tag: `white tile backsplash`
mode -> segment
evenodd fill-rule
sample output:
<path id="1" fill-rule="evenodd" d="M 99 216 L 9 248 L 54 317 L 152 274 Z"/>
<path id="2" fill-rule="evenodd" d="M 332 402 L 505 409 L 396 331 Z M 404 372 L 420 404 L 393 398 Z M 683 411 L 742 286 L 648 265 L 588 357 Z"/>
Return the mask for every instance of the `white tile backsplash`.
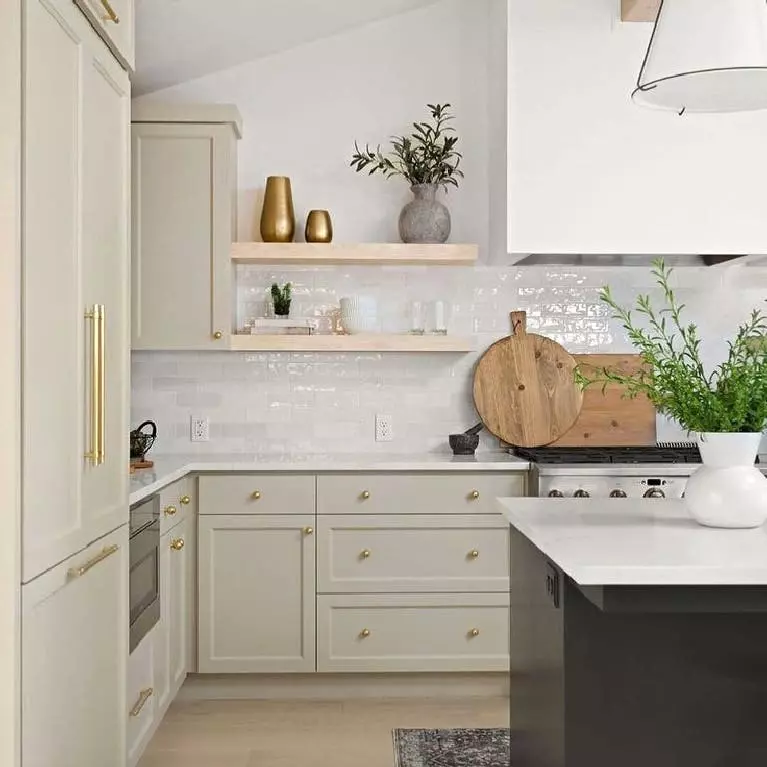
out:
<path id="1" fill-rule="evenodd" d="M 134 352 L 132 370 L 132 424 L 151 418 L 159 424 L 158 453 L 322 453 L 385 452 L 417 453 L 447 450 L 446 436 L 477 423 L 470 390 L 475 361 L 488 345 L 509 333 L 509 311 L 520 309 L 528 311 L 528 329 L 554 338 L 572 352 L 622 353 L 632 351 L 624 331 L 598 299 L 599 288 L 608 283 L 620 302 L 632 302 L 639 293 L 655 293 L 650 269 L 631 267 L 476 267 L 324 267 L 313 269 L 240 266 L 238 270 L 238 324 L 251 316 L 263 316 L 267 291 L 273 281 L 294 283 L 293 316 L 320 317 L 332 311 L 344 295 L 367 294 L 377 297 L 382 331 L 401 332 L 407 329 L 409 301 L 442 299 L 451 305 L 449 332 L 477 336 L 477 352 L 469 355 L 437 354 L 339 354 Z M 687 317 L 698 324 L 705 340 L 704 353 L 707 364 L 715 365 L 726 352 L 726 341 L 746 315 L 767 296 L 767 269 L 754 267 L 718 269 L 688 267 L 675 271 L 674 282 L 688 307 Z M 190 443 L 188 422 L 193 414 L 210 418 L 211 441 L 207 443 Z M 374 443 L 375 413 L 392 414 L 395 438 L 391 443 Z M 667 440 L 685 437 L 673 424 L 659 423 L 659 437 Z M 491 438 L 484 436 L 484 447 L 496 447 Z"/>

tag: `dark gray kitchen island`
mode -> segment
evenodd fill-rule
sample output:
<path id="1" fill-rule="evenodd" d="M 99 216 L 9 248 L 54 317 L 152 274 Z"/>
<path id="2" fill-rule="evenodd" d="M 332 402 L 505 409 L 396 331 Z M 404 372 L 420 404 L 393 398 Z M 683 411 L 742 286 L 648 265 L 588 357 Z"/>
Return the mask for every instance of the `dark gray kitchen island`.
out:
<path id="1" fill-rule="evenodd" d="M 511 525 L 511 750 L 513 767 L 764 767 L 767 763 L 767 530 L 716 530 L 700 527 L 688 517 L 683 501 L 544 499 L 502 499 L 499 506 Z"/>

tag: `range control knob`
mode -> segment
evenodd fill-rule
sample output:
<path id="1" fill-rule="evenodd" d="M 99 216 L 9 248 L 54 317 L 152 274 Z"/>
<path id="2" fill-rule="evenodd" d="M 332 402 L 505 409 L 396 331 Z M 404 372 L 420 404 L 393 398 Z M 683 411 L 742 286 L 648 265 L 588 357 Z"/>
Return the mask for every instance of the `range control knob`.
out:
<path id="1" fill-rule="evenodd" d="M 564 495 L 562 491 L 556 489 L 552 489 L 548 494 L 548 498 L 564 498 Z"/>
<path id="2" fill-rule="evenodd" d="M 581 489 L 579 489 L 574 492 L 573 497 L 576 498 L 588 498 L 590 497 L 590 493 L 588 491 Z"/>
<path id="3" fill-rule="evenodd" d="M 624 490 L 620 489 L 614 489 L 610 494 L 610 498 L 627 498 L 627 494 Z"/>
<path id="4" fill-rule="evenodd" d="M 658 499 L 662 499 L 666 497 L 665 492 L 659 488 L 655 487 L 645 491 L 644 498 Z"/>

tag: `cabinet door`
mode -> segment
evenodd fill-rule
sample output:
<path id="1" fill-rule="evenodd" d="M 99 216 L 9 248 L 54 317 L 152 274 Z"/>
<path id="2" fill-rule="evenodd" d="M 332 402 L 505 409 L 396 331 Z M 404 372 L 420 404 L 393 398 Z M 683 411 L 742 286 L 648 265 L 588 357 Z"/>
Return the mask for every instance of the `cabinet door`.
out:
<path id="1" fill-rule="evenodd" d="M 231 299 L 234 275 L 230 254 L 233 237 L 236 141 L 233 129 L 227 125 L 133 124 L 133 175 L 132 348 L 136 350 L 227 349 L 233 321 Z"/>
<path id="2" fill-rule="evenodd" d="M 199 518 L 199 673 L 310 672 L 315 671 L 315 555 L 314 516 L 212 516 Z"/>
<path id="3" fill-rule="evenodd" d="M 134 0 L 74 0 L 90 20 L 112 52 L 124 67 L 131 70 L 135 69 L 135 43 Z"/>
<path id="4" fill-rule="evenodd" d="M 127 521 L 126 447 L 128 390 L 126 333 L 127 197 L 127 126 L 129 102 L 129 81 L 80 12 L 65 0 L 29 0 L 25 5 L 24 59 L 23 304 L 23 578 L 26 582 Z M 96 301 L 107 306 L 105 395 L 106 463 L 96 466 L 83 457 L 92 448 L 92 322 L 84 316 Z"/>
<path id="5" fill-rule="evenodd" d="M 170 562 L 167 580 L 167 589 L 168 645 L 170 696 L 174 696 L 186 678 L 188 660 L 187 656 L 189 623 L 189 577 L 190 561 L 194 554 L 190 533 L 191 519 L 185 519 L 166 536 Z"/>
<path id="6" fill-rule="evenodd" d="M 22 588 L 22 767 L 83 767 L 87 765 L 124 765 L 126 750 L 125 729 L 126 669 L 128 654 L 128 526 L 124 526 Z"/>

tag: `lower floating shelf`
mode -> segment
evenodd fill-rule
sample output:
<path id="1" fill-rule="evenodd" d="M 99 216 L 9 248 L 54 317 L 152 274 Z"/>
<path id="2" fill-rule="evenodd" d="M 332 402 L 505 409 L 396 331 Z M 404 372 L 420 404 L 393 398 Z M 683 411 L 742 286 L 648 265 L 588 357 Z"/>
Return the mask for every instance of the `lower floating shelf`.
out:
<path id="1" fill-rule="evenodd" d="M 468 353 L 474 350 L 474 343 L 472 338 L 454 336 L 391 334 L 381 334 L 293 336 L 289 335 L 232 335 L 231 340 L 231 349 L 235 351 L 314 352 L 385 352 L 426 353 L 430 352 L 447 353 Z"/>

